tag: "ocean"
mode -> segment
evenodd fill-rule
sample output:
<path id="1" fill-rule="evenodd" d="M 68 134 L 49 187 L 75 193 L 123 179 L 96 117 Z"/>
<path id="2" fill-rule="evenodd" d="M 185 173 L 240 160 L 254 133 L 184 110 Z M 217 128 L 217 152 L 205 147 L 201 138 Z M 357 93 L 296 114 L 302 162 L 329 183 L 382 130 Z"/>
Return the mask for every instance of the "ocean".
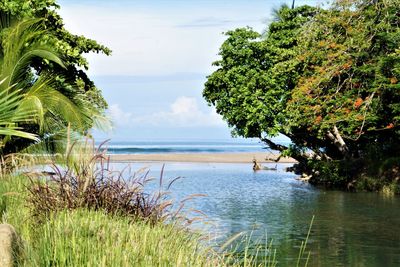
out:
<path id="1" fill-rule="evenodd" d="M 148 154 L 181 153 L 223 153 L 246 152 L 267 152 L 264 144 L 256 140 L 223 140 L 201 141 L 197 140 L 181 141 L 172 141 L 168 140 L 164 141 L 133 141 L 129 142 L 125 141 L 119 142 L 114 141 L 107 144 L 109 154 Z"/>

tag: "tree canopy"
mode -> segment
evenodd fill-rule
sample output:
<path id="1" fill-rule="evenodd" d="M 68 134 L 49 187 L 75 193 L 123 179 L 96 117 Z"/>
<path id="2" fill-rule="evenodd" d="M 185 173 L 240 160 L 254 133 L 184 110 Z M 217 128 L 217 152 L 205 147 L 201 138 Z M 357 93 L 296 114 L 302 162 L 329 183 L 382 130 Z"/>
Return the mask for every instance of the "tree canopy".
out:
<path id="1" fill-rule="evenodd" d="M 108 48 L 82 36 L 73 35 L 64 28 L 62 19 L 57 13 L 58 6 L 54 0 L 36 0 L 30 1 L 14 0 L 0 2 L 0 75 L 4 81 L 0 86 L 0 91 L 20 91 L 20 105 L 35 110 L 35 120 L 29 120 L 24 123 L 20 121 L 18 125 L 30 133 L 35 134 L 43 140 L 49 140 L 58 135 L 69 127 L 74 131 L 83 134 L 96 123 L 96 119 L 101 118 L 107 105 L 100 92 L 84 71 L 88 69 L 88 63 L 83 55 L 91 52 L 108 54 L 112 53 Z M 2 149 L 5 153 L 18 151 L 31 143 L 26 140 L 14 138 Z"/>
<path id="2" fill-rule="evenodd" d="M 203 94 L 206 100 L 213 105 L 233 129 L 233 133 L 246 137 L 259 137 L 269 146 L 297 159 L 307 172 L 312 172 L 315 176 L 322 175 L 315 162 L 324 162 L 333 167 L 338 162 L 360 162 L 371 156 L 381 160 L 397 155 L 400 147 L 399 119 L 400 115 L 400 30 L 399 2 L 395 0 L 341 0 L 333 3 L 326 9 L 303 6 L 292 9 L 284 6 L 276 12 L 276 19 L 268 27 L 264 36 L 248 28 L 237 29 L 227 33 L 228 38 L 220 48 L 221 59 L 214 64 L 218 69 L 208 77 Z M 293 145 L 286 147 L 272 142 L 271 137 L 282 134 L 291 139 Z"/>

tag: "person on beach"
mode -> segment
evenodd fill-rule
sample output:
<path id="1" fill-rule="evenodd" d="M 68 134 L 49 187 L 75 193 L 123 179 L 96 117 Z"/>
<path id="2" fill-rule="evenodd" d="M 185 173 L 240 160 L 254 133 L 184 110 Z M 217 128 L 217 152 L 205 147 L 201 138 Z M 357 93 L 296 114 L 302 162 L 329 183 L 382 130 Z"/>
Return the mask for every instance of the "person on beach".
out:
<path id="1" fill-rule="evenodd" d="M 255 158 L 253 160 L 253 165 L 254 163 L 253 167 L 253 171 L 262 170 L 263 169 L 261 165 L 259 164 Z"/>
<path id="2" fill-rule="evenodd" d="M 254 157 L 253 162 L 253 171 L 264 170 L 275 170 L 276 172 L 277 168 L 277 164 L 276 163 L 275 167 L 271 167 L 271 168 L 263 166 L 257 162 L 257 161 Z"/>

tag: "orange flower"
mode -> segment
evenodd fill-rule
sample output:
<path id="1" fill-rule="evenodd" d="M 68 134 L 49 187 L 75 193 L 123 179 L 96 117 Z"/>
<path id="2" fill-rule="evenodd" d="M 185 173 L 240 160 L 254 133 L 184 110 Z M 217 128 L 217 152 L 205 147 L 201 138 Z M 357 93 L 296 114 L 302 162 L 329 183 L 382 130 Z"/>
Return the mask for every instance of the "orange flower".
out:
<path id="1" fill-rule="evenodd" d="M 389 129 L 394 128 L 394 124 L 392 123 L 390 123 L 387 127 L 386 125 L 386 129 Z"/>
<path id="2" fill-rule="evenodd" d="M 319 124 L 322 120 L 322 116 L 320 115 L 316 117 L 315 120 L 315 124 Z"/>
<path id="3" fill-rule="evenodd" d="M 347 69 L 346 70 L 351 68 L 351 64 L 349 61 L 347 64 L 346 62 L 343 66 L 343 69 Z"/>
<path id="4" fill-rule="evenodd" d="M 390 80 L 391 84 L 397 84 L 398 80 L 396 77 L 392 77 Z"/>
<path id="5" fill-rule="evenodd" d="M 359 99 L 358 97 L 354 103 L 354 107 L 356 108 L 359 108 L 363 103 L 363 99 L 359 97 Z"/>

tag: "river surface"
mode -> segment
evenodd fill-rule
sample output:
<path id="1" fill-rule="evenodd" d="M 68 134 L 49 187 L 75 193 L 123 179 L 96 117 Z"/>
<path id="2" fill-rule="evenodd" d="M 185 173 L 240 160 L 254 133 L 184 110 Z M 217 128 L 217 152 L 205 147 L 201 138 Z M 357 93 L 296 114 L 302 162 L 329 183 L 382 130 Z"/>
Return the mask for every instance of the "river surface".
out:
<path id="1" fill-rule="evenodd" d="M 314 219 L 306 250 L 311 252 L 309 266 L 400 266 L 400 197 L 387 197 L 373 193 L 352 193 L 322 190 L 295 179 L 296 176 L 282 170 L 289 165 L 279 164 L 278 171 L 265 171 L 253 172 L 250 164 L 167 163 L 165 167 L 164 176 L 164 184 L 178 176 L 185 177 L 174 183 L 171 189 L 172 197 L 178 201 L 192 194 L 206 194 L 208 197 L 199 197 L 192 201 L 188 205 L 205 213 L 209 222 L 205 228 L 218 244 L 242 231 L 252 233 L 252 238 L 256 240 L 267 236 L 269 240 L 273 239 L 273 246 L 277 252 L 278 266 L 296 266 L 300 244 L 305 240 L 313 215 Z M 151 176 L 160 177 L 161 164 L 132 164 L 134 170 L 145 165 L 151 167 Z M 114 164 L 114 168 L 121 169 L 126 164 Z M 153 189 L 158 186 L 153 184 Z"/>

